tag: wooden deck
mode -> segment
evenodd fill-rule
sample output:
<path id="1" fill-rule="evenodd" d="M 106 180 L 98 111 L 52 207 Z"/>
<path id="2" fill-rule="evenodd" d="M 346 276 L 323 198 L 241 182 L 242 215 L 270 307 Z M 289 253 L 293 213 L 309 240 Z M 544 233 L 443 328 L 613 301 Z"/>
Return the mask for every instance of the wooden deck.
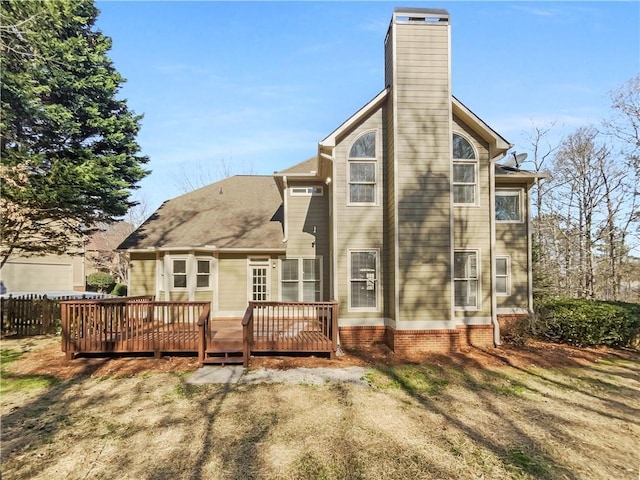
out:
<path id="1" fill-rule="evenodd" d="M 301 353 L 326 353 L 333 356 L 337 348 L 337 339 L 333 337 L 333 332 L 337 332 L 337 303 L 299 303 L 251 302 L 243 318 L 210 318 L 210 304 L 206 302 L 157 302 L 147 299 L 118 299 L 110 300 L 62 301 L 62 349 L 70 359 L 82 353 L 153 353 L 158 356 L 167 353 L 197 353 L 201 364 L 217 364 L 240 363 L 247 365 L 252 353 L 273 354 L 294 352 Z"/>

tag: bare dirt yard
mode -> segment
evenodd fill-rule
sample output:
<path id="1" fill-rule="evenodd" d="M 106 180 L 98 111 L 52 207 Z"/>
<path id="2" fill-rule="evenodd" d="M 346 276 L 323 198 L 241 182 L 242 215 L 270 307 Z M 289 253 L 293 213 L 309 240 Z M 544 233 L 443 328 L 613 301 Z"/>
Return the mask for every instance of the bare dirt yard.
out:
<path id="1" fill-rule="evenodd" d="M 194 357 L 134 358 L 82 358 L 66 361 L 56 337 L 2 339 L 2 373 L 0 407 L 2 435 L 0 466 L 3 479 L 462 479 L 638 479 L 640 467 L 640 352 L 603 349 L 583 349 L 534 342 L 525 347 L 505 346 L 498 349 L 474 349 L 455 355 L 397 356 L 381 345 L 347 353 L 334 361 L 315 357 L 259 357 L 252 359 L 251 369 L 311 367 L 365 367 L 365 386 L 345 383 L 309 384 L 266 384 L 192 385 L 185 381 L 198 366 Z"/>

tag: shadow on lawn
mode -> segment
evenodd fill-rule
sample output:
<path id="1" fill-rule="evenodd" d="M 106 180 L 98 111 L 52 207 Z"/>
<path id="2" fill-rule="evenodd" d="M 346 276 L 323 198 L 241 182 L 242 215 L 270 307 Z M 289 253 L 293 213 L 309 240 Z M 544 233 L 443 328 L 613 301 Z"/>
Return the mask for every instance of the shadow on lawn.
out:
<path id="1" fill-rule="evenodd" d="M 412 364 L 409 368 L 413 373 L 409 375 L 398 366 L 372 367 L 429 411 L 438 414 L 451 426 L 480 447 L 494 454 L 508 470 L 515 470 L 535 478 L 562 478 L 573 480 L 578 478 L 562 455 L 552 453 L 547 443 L 541 440 L 547 438 L 558 444 L 579 445 L 585 441 L 572 430 L 575 422 L 536 402 L 518 402 L 515 407 L 524 411 L 523 418 L 529 418 L 536 428 L 541 430 L 540 434 L 530 434 L 506 412 L 496 407 L 494 399 L 498 397 L 539 396 L 541 402 L 558 402 L 573 411 L 579 410 L 611 420 L 638 425 L 640 409 L 630 406 L 637 395 L 637 390 L 616 385 L 610 382 L 592 378 L 591 374 L 612 375 L 612 372 L 570 361 L 558 370 L 560 379 L 554 377 L 554 370 L 549 368 L 549 374 L 537 367 L 527 368 L 513 364 L 496 351 L 496 359 L 504 361 L 505 367 L 489 368 L 466 357 L 456 365 L 456 359 L 449 357 L 443 367 L 432 364 Z M 473 393 L 469 401 L 480 405 L 479 410 L 483 412 L 483 421 L 448 409 L 447 388 L 450 383 L 460 385 Z M 630 365 L 622 365 L 630 379 L 640 382 L 640 370 Z M 579 395 L 584 401 L 578 403 L 563 396 L 562 392 Z M 486 428 L 487 422 L 493 422 L 498 432 Z M 589 459 L 587 452 L 588 446 L 581 453 L 587 463 Z M 593 388 L 611 393 L 598 394 Z M 580 377 L 571 372 L 586 372 Z M 604 409 L 596 408 L 595 404 L 605 405 Z"/>

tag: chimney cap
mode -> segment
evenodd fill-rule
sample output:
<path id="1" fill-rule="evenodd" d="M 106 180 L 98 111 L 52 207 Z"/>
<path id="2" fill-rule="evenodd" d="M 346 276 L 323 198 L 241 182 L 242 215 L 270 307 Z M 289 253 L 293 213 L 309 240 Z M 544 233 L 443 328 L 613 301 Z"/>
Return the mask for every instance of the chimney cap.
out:
<path id="1" fill-rule="evenodd" d="M 405 7 L 395 7 L 393 15 L 394 19 L 405 21 L 415 21 L 420 20 L 428 23 L 435 22 L 448 22 L 450 16 L 448 11 L 444 9 L 423 8 Z"/>

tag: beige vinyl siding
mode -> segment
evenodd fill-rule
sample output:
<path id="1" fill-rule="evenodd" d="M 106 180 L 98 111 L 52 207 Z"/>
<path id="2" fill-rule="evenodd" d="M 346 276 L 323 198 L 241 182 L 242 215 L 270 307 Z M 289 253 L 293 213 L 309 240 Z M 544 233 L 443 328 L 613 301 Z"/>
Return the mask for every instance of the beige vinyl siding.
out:
<path id="1" fill-rule="evenodd" d="M 528 229 L 526 219 L 530 212 L 524 210 L 523 215 L 525 220 L 521 223 L 496 223 L 496 250 L 498 256 L 509 256 L 511 263 L 511 292 L 509 296 L 497 296 L 497 308 L 528 308 L 529 295 L 528 274 L 530 267 L 528 260 Z M 501 184 L 500 188 L 522 189 L 522 194 L 527 196 L 526 189 L 521 185 L 505 185 Z M 527 210 L 529 203 L 529 197 L 525 196 L 523 203 Z"/>
<path id="2" fill-rule="evenodd" d="M 212 291 L 199 290 L 194 293 L 195 298 L 193 299 L 196 301 L 212 301 Z"/>
<path id="3" fill-rule="evenodd" d="M 384 207 L 386 232 L 385 241 L 385 248 L 382 253 L 383 265 L 383 278 L 385 287 L 384 308 L 384 317 L 394 320 L 396 319 L 396 265 L 395 261 L 396 257 L 396 243 L 395 239 L 396 231 L 396 218 L 395 211 L 396 205 L 395 190 L 394 151 L 394 116 L 390 114 L 393 98 L 393 92 L 389 97 L 387 105 L 384 111 L 387 113 L 384 134 L 386 141 L 383 160 L 384 164 L 383 166 L 385 174 L 384 187 L 384 197 L 386 203 Z"/>
<path id="4" fill-rule="evenodd" d="M 238 311 L 246 309 L 247 303 L 247 278 L 248 262 L 246 254 L 220 254 L 218 264 L 218 299 L 219 303 L 218 310 L 223 311 Z"/>
<path id="5" fill-rule="evenodd" d="M 66 255 L 48 255 L 44 256 L 24 257 L 11 257 L 1 270 L 0 276 L 9 292 L 39 292 L 61 290 L 74 290 L 75 284 L 74 260 Z"/>
<path id="6" fill-rule="evenodd" d="M 477 249 L 480 253 L 480 283 L 479 310 L 459 311 L 455 312 L 456 317 L 491 316 L 491 289 L 492 285 L 491 270 L 491 211 L 490 166 L 488 144 L 458 119 L 453 116 L 454 132 L 462 136 L 472 144 L 478 160 L 477 179 L 477 206 L 454 206 L 454 244 L 456 250 Z"/>
<path id="7" fill-rule="evenodd" d="M 292 195 L 290 188 L 287 208 L 288 226 L 287 257 L 314 257 L 321 256 L 323 260 L 322 270 L 323 274 L 323 300 L 329 300 L 330 292 L 330 237 L 329 214 L 329 188 L 323 184 L 298 183 L 292 182 L 288 187 L 307 186 L 323 187 L 323 195 L 308 196 Z M 277 299 L 279 289 L 272 289 L 272 299 Z"/>
<path id="8" fill-rule="evenodd" d="M 184 302 L 189 301 L 189 293 L 186 291 L 171 291 L 169 295 L 169 299 L 170 301 L 179 302 Z"/>
<path id="9" fill-rule="evenodd" d="M 383 318 L 384 284 L 384 265 L 382 259 L 384 248 L 384 212 L 383 189 L 384 173 L 383 162 L 383 119 L 381 107 L 343 137 L 339 139 L 334 151 L 336 177 L 334 181 L 335 203 L 337 211 L 336 216 L 337 243 L 334 249 L 337 260 L 338 301 L 340 306 L 340 317 L 345 318 Z M 349 185 L 348 177 L 349 169 L 347 158 L 352 144 L 361 133 L 376 130 L 376 205 L 348 205 Z M 379 249 L 378 312 L 349 312 L 348 291 L 350 287 L 348 267 L 348 249 Z"/>
<path id="10" fill-rule="evenodd" d="M 128 294 L 132 296 L 145 295 L 156 295 L 156 258 L 155 253 L 131 253 L 130 256 L 129 282 L 130 288 Z"/>
<path id="11" fill-rule="evenodd" d="M 397 214 L 398 261 L 400 321 L 449 320 L 451 313 L 451 211 L 450 188 L 451 153 L 449 64 L 449 30 L 447 24 L 395 24 L 394 84 L 395 144 L 394 149 Z"/>

